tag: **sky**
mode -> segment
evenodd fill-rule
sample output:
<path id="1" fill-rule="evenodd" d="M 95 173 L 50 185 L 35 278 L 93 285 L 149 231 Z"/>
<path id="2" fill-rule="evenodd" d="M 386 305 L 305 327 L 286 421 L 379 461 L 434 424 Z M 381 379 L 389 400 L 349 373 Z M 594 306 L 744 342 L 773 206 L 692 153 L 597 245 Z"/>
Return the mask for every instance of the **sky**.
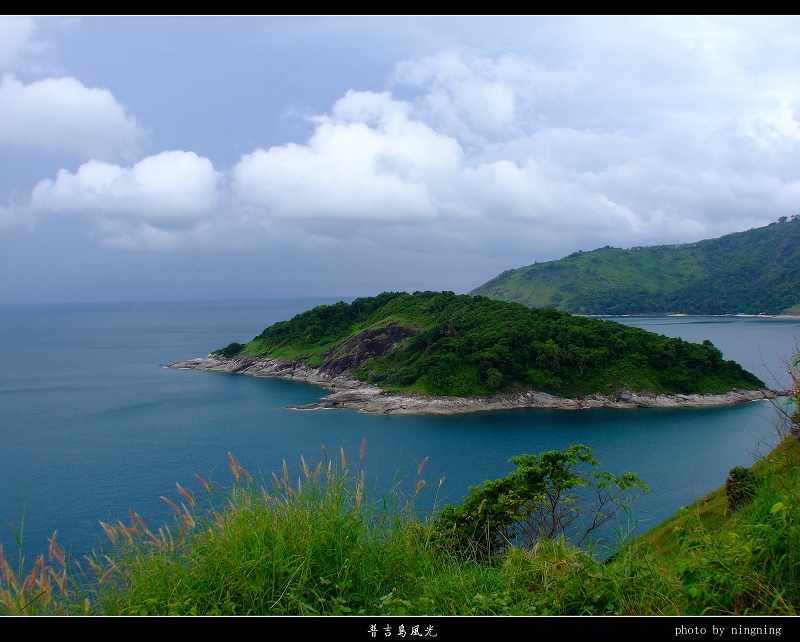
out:
<path id="1" fill-rule="evenodd" d="M 692 242 L 758 227 L 800 212 L 800 22 L 799 16 L 23 16 L 5 15 L 0 24 L 0 304 L 374 296 L 385 291 L 448 290 L 463 294 L 507 270 L 608 246 L 623 248 Z"/>

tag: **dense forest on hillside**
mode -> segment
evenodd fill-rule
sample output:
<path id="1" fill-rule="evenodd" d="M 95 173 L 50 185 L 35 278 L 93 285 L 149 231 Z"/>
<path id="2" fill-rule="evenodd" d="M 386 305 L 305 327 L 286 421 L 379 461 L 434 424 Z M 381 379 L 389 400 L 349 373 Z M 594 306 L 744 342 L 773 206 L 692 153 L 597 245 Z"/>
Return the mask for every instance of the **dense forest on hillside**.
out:
<path id="1" fill-rule="evenodd" d="M 232 343 L 216 352 L 227 357 L 242 356 L 263 357 L 308 364 L 335 374 L 347 371 L 357 378 L 387 389 L 438 395 L 471 396 L 532 389 L 571 398 L 593 394 L 611 395 L 622 390 L 658 393 L 725 393 L 735 388 L 750 390 L 764 388 L 764 383 L 732 361 L 725 361 L 721 352 L 709 342 L 692 343 L 610 321 L 570 315 L 552 308 L 538 309 L 479 296 L 457 295 L 451 292 L 387 292 L 377 296 L 319 306 L 271 326 L 247 344 Z"/>
<path id="2" fill-rule="evenodd" d="M 800 314 L 800 216 L 795 215 L 767 226 L 694 243 L 622 249 L 606 247 L 587 252 L 577 252 L 562 259 L 508 270 L 469 293 L 539 307 L 552 306 L 571 313 L 600 315 L 671 314 L 677 313 L 703 315 L 738 314 Z"/>

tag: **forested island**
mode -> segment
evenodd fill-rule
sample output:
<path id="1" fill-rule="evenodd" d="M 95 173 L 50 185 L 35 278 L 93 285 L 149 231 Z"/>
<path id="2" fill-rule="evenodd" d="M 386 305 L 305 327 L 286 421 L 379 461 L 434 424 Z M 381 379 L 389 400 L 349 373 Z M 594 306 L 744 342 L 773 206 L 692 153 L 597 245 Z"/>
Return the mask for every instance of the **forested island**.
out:
<path id="1" fill-rule="evenodd" d="M 449 413 L 520 407 L 578 408 L 707 405 L 726 404 L 777 396 L 760 379 L 723 355 L 711 342 L 693 343 L 606 320 L 572 315 L 552 308 L 536 308 L 481 296 L 426 291 L 410 293 L 392 292 L 330 305 L 322 305 L 272 325 L 247 343 L 233 342 L 204 357 L 169 365 L 174 368 L 187 368 L 302 380 L 322 385 L 334 391 L 321 402 L 307 407 L 345 407 L 381 413 Z"/>
<path id="2" fill-rule="evenodd" d="M 603 315 L 654 315 L 677 314 L 702 315 L 800 315 L 800 282 L 797 271 L 800 260 L 800 215 L 789 218 L 783 217 L 767 226 L 687 244 L 627 248 L 605 247 L 586 252 L 579 251 L 561 259 L 507 270 L 469 293 L 503 300 L 519 302 L 532 307 L 552 307 L 576 314 Z"/>

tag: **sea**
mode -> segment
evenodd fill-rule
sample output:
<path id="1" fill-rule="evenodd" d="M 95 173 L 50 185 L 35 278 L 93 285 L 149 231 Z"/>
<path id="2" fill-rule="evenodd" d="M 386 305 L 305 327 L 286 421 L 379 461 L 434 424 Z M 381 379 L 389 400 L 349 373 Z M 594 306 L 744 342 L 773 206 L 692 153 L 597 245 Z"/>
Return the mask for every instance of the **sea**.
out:
<path id="1" fill-rule="evenodd" d="M 623 520 L 599 533 L 596 545 L 613 550 L 624 536 L 640 534 L 722 484 L 734 466 L 749 466 L 775 446 L 784 426 L 780 406 L 765 400 L 727 407 L 667 409 L 508 410 L 449 416 L 377 416 L 351 410 L 292 410 L 286 406 L 313 403 L 327 392 L 308 383 L 170 368 L 164 365 L 204 355 L 233 341 L 247 342 L 268 326 L 316 306 L 352 298 L 320 297 L 237 301 L 0 305 L 0 543 L 8 560 L 31 562 L 36 553 L 46 552 L 51 536 L 77 561 L 108 544 L 99 522 L 129 523 L 133 511 L 153 530 L 172 523 L 173 511 L 166 499 L 178 504 L 183 500 L 178 488 L 201 497 L 204 491 L 199 476 L 223 495 L 233 482 L 229 457 L 269 488 L 273 472 L 299 478 L 302 464 L 333 463 L 364 472 L 372 497 L 410 498 L 422 480 L 414 506 L 426 520 L 446 503 L 459 504 L 472 487 L 513 471 L 512 456 L 588 445 L 603 469 L 616 474 L 633 471 L 648 485 L 650 491 L 635 500 Z M 800 318 L 732 316 L 714 317 L 670 316 L 666 317 L 616 317 L 609 320 L 694 342 L 706 340 L 776 389 L 789 384 L 787 369 L 800 339 Z"/>

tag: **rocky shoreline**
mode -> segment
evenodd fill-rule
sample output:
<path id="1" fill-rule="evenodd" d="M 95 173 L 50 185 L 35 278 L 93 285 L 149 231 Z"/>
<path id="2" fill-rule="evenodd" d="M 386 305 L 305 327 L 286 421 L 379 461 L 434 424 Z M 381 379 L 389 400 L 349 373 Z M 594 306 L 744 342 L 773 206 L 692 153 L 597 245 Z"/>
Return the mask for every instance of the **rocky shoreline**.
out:
<path id="1" fill-rule="evenodd" d="M 374 414 L 456 414 L 481 411 L 532 408 L 573 410 L 593 408 L 665 408 L 722 406 L 786 396 L 786 392 L 771 390 L 735 390 L 722 395 L 678 394 L 658 395 L 621 391 L 609 396 L 596 394 L 573 399 L 558 397 L 534 390 L 498 395 L 490 398 L 480 397 L 434 397 L 425 395 L 389 392 L 357 380 L 345 372 L 334 374 L 300 363 L 245 356 L 228 358 L 213 354 L 203 357 L 165 365 L 169 368 L 191 369 L 295 380 L 311 383 L 333 391 L 318 402 L 289 408 L 301 410 L 340 408 L 357 410 Z"/>

